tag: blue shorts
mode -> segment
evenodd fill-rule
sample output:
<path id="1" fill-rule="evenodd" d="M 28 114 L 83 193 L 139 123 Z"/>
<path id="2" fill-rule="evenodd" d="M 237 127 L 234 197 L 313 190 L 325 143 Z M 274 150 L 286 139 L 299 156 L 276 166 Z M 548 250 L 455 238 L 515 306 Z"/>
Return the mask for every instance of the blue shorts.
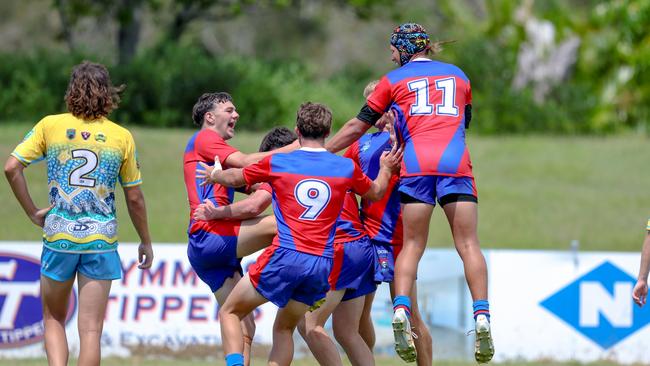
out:
<path id="1" fill-rule="evenodd" d="M 316 302 L 324 298 L 329 290 L 328 277 L 332 267 L 332 259 L 277 246 L 271 246 L 264 250 L 255 263 L 249 267 L 249 274 L 251 282 L 258 292 L 269 301 L 281 308 L 287 305 L 291 299 L 311 306 Z"/>
<path id="2" fill-rule="evenodd" d="M 372 244 L 373 244 L 375 257 L 375 264 L 374 279 L 376 283 L 388 282 L 389 283 L 394 281 L 394 274 L 395 262 L 402 248 L 402 245 L 394 245 L 384 242 L 370 239 Z"/>
<path id="3" fill-rule="evenodd" d="M 401 178 L 400 182 L 399 191 L 402 195 L 402 203 L 419 202 L 435 205 L 437 200 L 443 207 L 448 202 L 465 201 L 470 201 L 477 202 L 477 192 L 474 178 L 470 177 L 460 177 L 438 176 L 430 175 L 432 176 L 413 176 Z M 412 199 L 405 202 L 404 195 Z"/>
<path id="4" fill-rule="evenodd" d="M 202 281 L 208 285 L 213 293 L 221 288 L 226 279 L 233 277 L 235 273 L 243 274 L 241 263 L 241 259 L 237 259 L 237 236 L 225 236 L 216 234 L 203 230 L 199 230 L 189 234 L 189 239 L 187 251 L 189 261 L 197 275 Z"/>
<path id="5" fill-rule="evenodd" d="M 376 285 L 374 282 L 374 249 L 367 236 L 365 236 L 360 239 L 344 243 L 339 243 L 334 245 L 334 253 L 333 266 L 328 280 L 330 285 L 330 290 L 346 290 L 342 301 L 350 300 L 367 294 L 376 291 Z"/>
<path id="6" fill-rule="evenodd" d="M 54 280 L 64 282 L 74 277 L 77 272 L 89 278 L 99 280 L 113 280 L 122 278 L 122 267 L 120 258 L 118 252 L 114 251 L 99 253 L 82 253 L 58 252 L 43 246 L 41 258 L 41 274 Z"/>

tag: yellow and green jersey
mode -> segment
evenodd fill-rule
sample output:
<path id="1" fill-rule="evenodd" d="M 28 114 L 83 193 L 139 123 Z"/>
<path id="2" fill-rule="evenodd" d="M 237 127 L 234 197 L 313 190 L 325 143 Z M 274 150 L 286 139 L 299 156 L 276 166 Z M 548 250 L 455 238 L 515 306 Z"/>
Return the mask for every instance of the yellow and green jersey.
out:
<path id="1" fill-rule="evenodd" d="M 50 204 L 54 204 L 54 208 L 48 213 L 45 220 L 43 241 L 45 246 L 55 251 L 93 253 L 117 250 L 117 227 L 114 190 L 118 179 L 123 187 L 129 187 L 141 184 L 141 177 L 136 157 L 134 140 L 128 130 L 104 118 L 94 121 L 85 121 L 67 113 L 44 117 L 26 136 L 11 154 L 26 166 L 32 163 L 45 159 L 47 163 L 47 169 Z"/>

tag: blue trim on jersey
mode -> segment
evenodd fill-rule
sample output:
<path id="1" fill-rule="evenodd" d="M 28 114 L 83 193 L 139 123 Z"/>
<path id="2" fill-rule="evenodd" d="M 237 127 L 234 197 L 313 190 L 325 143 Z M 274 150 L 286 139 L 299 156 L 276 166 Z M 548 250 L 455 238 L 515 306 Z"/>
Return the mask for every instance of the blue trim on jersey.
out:
<path id="1" fill-rule="evenodd" d="M 408 173 L 415 173 L 421 171 L 420 167 L 415 150 L 415 145 L 411 142 L 410 143 L 411 137 L 406 123 L 406 119 L 403 112 L 398 105 L 395 105 L 394 108 L 397 113 L 397 124 L 402 138 L 401 141 L 404 146 L 404 151 L 403 160 L 405 164 Z"/>
<path id="2" fill-rule="evenodd" d="M 341 230 L 345 232 L 348 235 L 355 237 L 361 235 L 362 233 L 356 230 L 353 225 L 351 221 L 344 220 L 339 217 L 337 220 L 336 225 L 335 225 L 337 230 Z"/>
<path id="3" fill-rule="evenodd" d="M 272 192 L 272 204 L 273 210 L 276 220 L 278 231 L 278 239 L 281 247 L 297 250 L 290 227 L 287 224 L 277 202 L 277 197 L 274 189 Z"/>
<path id="4" fill-rule="evenodd" d="M 326 152 L 318 152 L 298 150 L 288 154 L 275 154 L 271 159 L 271 171 L 274 173 L 283 173 L 296 174 L 305 176 L 324 177 L 334 177 L 351 178 L 354 171 L 354 163 L 348 159 L 345 159 L 333 154 Z M 337 164 L 337 169 L 324 169 L 324 157 Z M 303 155 L 297 159 L 296 155 Z"/>
<path id="5" fill-rule="evenodd" d="M 121 183 L 121 177 L 120 180 L 121 184 L 123 187 L 127 187 L 137 185 L 142 183 L 142 179 L 139 179 L 135 181 L 123 183 L 122 181 Z"/>
<path id="6" fill-rule="evenodd" d="M 392 85 L 400 81 L 408 78 L 423 77 L 454 76 L 462 78 L 466 82 L 470 81 L 461 69 L 454 65 L 437 61 L 419 61 L 417 62 L 410 62 L 399 68 L 390 72 L 386 75 Z"/>
<path id="7" fill-rule="evenodd" d="M 373 180 L 377 178 L 380 167 L 380 162 L 379 164 L 381 154 L 390 147 L 390 137 L 388 132 L 383 131 L 381 132 L 376 132 L 372 134 L 367 134 L 361 137 L 359 141 L 359 150 L 358 157 L 361 168 L 368 177 Z"/>
<path id="8" fill-rule="evenodd" d="M 200 130 L 194 134 L 189 140 L 187 144 L 184 152 L 186 153 L 191 152 L 195 150 L 195 142 L 196 138 L 200 131 Z"/>
<path id="9" fill-rule="evenodd" d="M 466 148 L 465 139 L 465 132 L 464 123 L 460 123 L 452 139 L 447 146 L 440 158 L 436 171 L 443 173 L 450 173 L 454 174 L 458 172 L 458 168 Z"/>

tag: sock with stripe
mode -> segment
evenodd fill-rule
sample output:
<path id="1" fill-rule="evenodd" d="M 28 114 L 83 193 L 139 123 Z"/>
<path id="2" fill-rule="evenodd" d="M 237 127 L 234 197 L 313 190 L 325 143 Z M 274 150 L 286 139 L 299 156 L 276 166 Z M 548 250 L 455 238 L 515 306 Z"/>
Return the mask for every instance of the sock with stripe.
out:
<path id="1" fill-rule="evenodd" d="M 399 295 L 401 296 L 395 296 L 394 300 L 393 301 L 393 308 L 394 312 L 398 309 L 402 308 L 403 309 L 404 309 L 408 317 L 410 318 L 411 314 L 411 305 L 410 298 L 407 296 L 403 296 Z"/>
<path id="2" fill-rule="evenodd" d="M 237 353 L 233 353 L 225 356 L 226 364 L 228 366 L 244 366 L 244 358 L 243 354 Z"/>
<path id="3" fill-rule="evenodd" d="M 488 300 L 477 300 L 473 302 L 473 314 L 475 321 L 479 314 L 480 315 L 485 315 L 489 322 L 490 318 L 489 304 Z"/>

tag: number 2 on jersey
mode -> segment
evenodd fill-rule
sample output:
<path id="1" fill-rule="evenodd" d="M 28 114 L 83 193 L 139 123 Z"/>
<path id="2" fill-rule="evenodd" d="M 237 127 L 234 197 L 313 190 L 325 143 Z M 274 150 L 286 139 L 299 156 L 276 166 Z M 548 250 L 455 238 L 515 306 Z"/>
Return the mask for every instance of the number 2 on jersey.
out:
<path id="1" fill-rule="evenodd" d="M 331 193 L 330 186 L 324 181 L 316 179 L 306 179 L 301 181 L 295 186 L 294 195 L 298 203 L 306 209 L 299 218 L 306 220 L 316 220 L 320 214 L 330 201 Z"/>
<path id="2" fill-rule="evenodd" d="M 93 151 L 83 149 L 72 150 L 71 154 L 74 159 L 84 159 L 84 162 L 78 167 L 72 170 L 69 177 L 69 184 L 73 186 L 90 187 L 94 187 L 96 180 L 85 175 L 92 172 L 98 166 L 98 157 Z"/>
<path id="3" fill-rule="evenodd" d="M 435 105 L 435 113 L 439 115 L 458 116 L 458 109 L 455 102 L 455 97 L 456 87 L 455 78 L 451 77 L 450 78 L 440 79 L 435 81 L 436 85 L 436 89 L 442 91 L 442 103 Z M 424 78 L 408 82 L 409 91 L 415 92 L 416 102 L 410 106 L 410 115 L 414 116 L 421 115 L 429 115 L 433 113 L 433 105 L 429 103 L 429 83 L 428 79 Z"/>

